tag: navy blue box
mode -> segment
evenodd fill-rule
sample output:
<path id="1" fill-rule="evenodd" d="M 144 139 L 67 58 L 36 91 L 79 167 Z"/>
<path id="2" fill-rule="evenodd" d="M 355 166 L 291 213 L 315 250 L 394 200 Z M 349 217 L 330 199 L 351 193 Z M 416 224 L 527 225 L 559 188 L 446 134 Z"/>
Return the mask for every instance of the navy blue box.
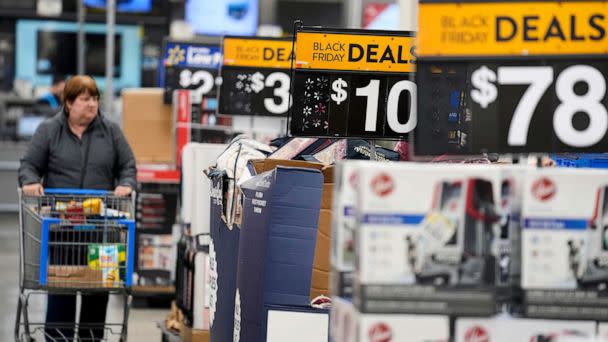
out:
<path id="1" fill-rule="evenodd" d="M 264 306 L 270 304 L 302 306 L 310 306 L 310 290 L 323 182 L 323 177 L 321 171 L 305 168 L 278 167 L 272 171 L 262 173 L 252 178 L 241 185 L 243 196 L 243 216 L 239 246 L 238 258 L 235 333 L 240 336 L 240 342 L 250 342 L 266 341 L 260 337 L 264 313 Z"/>
<path id="2" fill-rule="evenodd" d="M 231 230 L 223 219 L 223 200 L 225 196 L 225 192 L 231 185 L 223 173 L 218 172 L 209 174 L 212 184 L 210 214 L 210 269 L 209 273 L 210 289 L 210 330 L 212 342 L 221 342 L 232 341 L 233 334 L 235 293 L 236 285 L 236 274 L 240 229 L 234 224 Z"/>

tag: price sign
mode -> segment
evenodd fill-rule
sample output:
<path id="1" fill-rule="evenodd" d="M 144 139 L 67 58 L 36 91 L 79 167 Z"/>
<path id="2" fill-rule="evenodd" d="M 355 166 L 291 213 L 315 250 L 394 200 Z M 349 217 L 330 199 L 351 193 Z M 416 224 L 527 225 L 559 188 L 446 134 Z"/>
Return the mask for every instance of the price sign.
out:
<path id="1" fill-rule="evenodd" d="M 414 79 L 416 63 L 414 36 L 412 32 L 365 31 L 359 30 L 326 31 L 316 28 L 300 28 L 296 33 L 296 59 L 293 86 L 294 100 L 291 112 L 290 131 L 293 136 L 382 138 L 387 139 L 404 137 L 416 127 L 416 98 L 417 89 Z"/>
<path id="2" fill-rule="evenodd" d="M 221 70 L 222 82 L 218 96 L 218 113 L 223 114 L 269 116 L 287 116 L 290 103 L 290 70 L 293 58 L 292 49 L 292 39 L 225 37 L 223 41 L 223 48 L 224 58 Z"/>
<path id="3" fill-rule="evenodd" d="M 497 2 L 453 3 L 423 2 L 420 7 L 419 61 L 417 79 L 419 90 L 419 124 L 415 136 L 416 154 L 471 153 L 489 152 L 510 153 L 539 152 L 608 152 L 608 94 L 606 86 L 608 79 L 608 3 L 596 1 L 566 2 L 518 2 L 504 3 Z"/>
<path id="4" fill-rule="evenodd" d="M 197 96 L 216 96 L 216 88 L 218 72 L 222 59 L 221 51 L 219 44 L 201 44 L 170 42 L 166 42 L 161 79 L 161 83 L 165 91 L 164 98 L 166 103 L 171 103 L 173 90 L 184 89 L 193 90 L 197 92 Z"/>

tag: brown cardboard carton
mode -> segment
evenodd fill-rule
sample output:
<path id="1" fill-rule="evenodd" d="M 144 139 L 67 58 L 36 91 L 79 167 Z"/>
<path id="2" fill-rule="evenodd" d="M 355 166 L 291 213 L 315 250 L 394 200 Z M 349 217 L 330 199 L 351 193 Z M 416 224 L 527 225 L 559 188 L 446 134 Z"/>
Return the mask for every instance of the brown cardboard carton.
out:
<path id="1" fill-rule="evenodd" d="M 275 169 L 277 166 L 290 167 L 313 168 L 313 169 L 322 170 L 324 165 L 319 163 L 315 163 L 303 161 L 293 160 L 267 159 L 260 159 L 258 160 L 251 160 L 250 163 L 253 167 L 255 172 L 253 173 L 258 174 Z"/>
<path id="2" fill-rule="evenodd" d="M 328 166 L 323 168 L 324 184 L 322 196 L 321 208 L 318 226 L 312 277 L 311 284 L 311 300 L 317 296 L 321 295 L 330 296 L 329 286 L 330 280 L 329 276 L 330 272 L 330 259 L 331 237 L 331 209 L 333 189 L 334 171 L 334 166 Z"/>
<path id="3" fill-rule="evenodd" d="M 104 287 L 102 279 L 102 270 L 93 270 L 87 266 L 62 266 L 54 265 L 48 267 L 47 285 L 50 287 L 73 288 L 100 288 Z"/>
<path id="4" fill-rule="evenodd" d="M 330 253 L 331 243 L 331 210 L 327 209 L 321 209 L 317 234 L 317 238 L 315 252 L 314 264 L 311 282 L 311 300 L 317 296 L 322 295 L 329 296 Z"/>
<path id="5" fill-rule="evenodd" d="M 322 171 L 324 178 L 324 182 L 322 198 L 321 207 L 323 209 L 331 209 L 332 205 L 333 198 L 334 176 L 334 166 L 325 166 Z"/>
<path id="6" fill-rule="evenodd" d="M 193 329 L 190 327 L 185 327 L 184 331 L 181 333 L 181 337 L 183 342 L 209 342 L 210 340 L 210 332 L 207 330 L 201 330 Z"/>
<path id="7" fill-rule="evenodd" d="M 172 109 L 171 106 L 163 103 L 163 88 L 136 88 L 122 90 L 123 108 L 122 118 L 123 122 L 123 131 L 132 149 L 138 164 L 175 164 L 175 150 Z"/>

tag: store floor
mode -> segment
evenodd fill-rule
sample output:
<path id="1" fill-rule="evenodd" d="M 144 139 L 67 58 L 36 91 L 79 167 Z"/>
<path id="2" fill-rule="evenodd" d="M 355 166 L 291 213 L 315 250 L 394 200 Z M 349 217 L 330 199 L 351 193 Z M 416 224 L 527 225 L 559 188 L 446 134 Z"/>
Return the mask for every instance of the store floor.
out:
<path id="1" fill-rule="evenodd" d="M 18 264 L 19 260 L 18 237 L 18 216 L 14 214 L 0 214 L 0 341 L 13 341 L 13 335 L 18 291 Z M 155 324 L 166 316 L 168 309 L 131 309 L 128 328 L 128 342 L 148 342 L 161 341 L 161 333 Z M 44 296 L 33 296 L 30 306 L 31 320 L 41 322 L 44 316 L 44 311 L 46 306 Z M 108 320 L 120 320 L 122 316 L 121 311 L 122 307 L 119 298 L 111 298 L 107 316 Z"/>

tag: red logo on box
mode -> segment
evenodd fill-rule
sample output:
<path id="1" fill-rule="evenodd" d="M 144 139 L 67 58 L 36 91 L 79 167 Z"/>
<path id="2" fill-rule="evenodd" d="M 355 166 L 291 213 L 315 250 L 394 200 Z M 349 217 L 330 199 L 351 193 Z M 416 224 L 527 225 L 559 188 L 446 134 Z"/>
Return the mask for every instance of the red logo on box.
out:
<path id="1" fill-rule="evenodd" d="M 540 201 L 547 201 L 555 195 L 556 191 L 556 187 L 555 183 L 551 180 L 547 178 L 543 177 L 534 182 L 532 186 L 532 194 Z"/>
<path id="2" fill-rule="evenodd" d="M 485 329 L 479 326 L 473 326 L 473 327 L 467 330 L 465 334 L 465 342 L 489 342 L 490 340 L 489 335 Z"/>
<path id="3" fill-rule="evenodd" d="M 370 327 L 368 334 L 369 340 L 371 342 L 390 342 L 392 339 L 392 333 L 390 328 L 387 324 L 380 322 Z"/>
<path id="4" fill-rule="evenodd" d="M 385 173 L 381 173 L 371 180 L 371 186 L 374 193 L 380 197 L 388 196 L 394 189 L 394 183 L 392 179 L 389 175 Z"/>

